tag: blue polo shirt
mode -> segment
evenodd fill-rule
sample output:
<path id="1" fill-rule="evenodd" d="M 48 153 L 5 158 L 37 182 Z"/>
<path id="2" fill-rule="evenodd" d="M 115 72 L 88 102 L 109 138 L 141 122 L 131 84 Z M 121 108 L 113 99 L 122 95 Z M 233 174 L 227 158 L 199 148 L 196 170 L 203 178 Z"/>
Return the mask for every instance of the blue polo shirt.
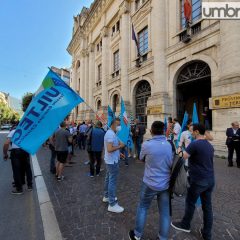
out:
<path id="1" fill-rule="evenodd" d="M 163 135 L 155 136 L 151 139 L 143 143 L 142 148 L 140 155 L 140 160 L 145 160 L 145 169 L 144 173 L 143 182 L 150 188 L 156 191 L 161 191 L 165 190 L 169 188 L 169 184 L 171 173 L 171 169 L 173 164 L 172 149 L 170 144 Z"/>

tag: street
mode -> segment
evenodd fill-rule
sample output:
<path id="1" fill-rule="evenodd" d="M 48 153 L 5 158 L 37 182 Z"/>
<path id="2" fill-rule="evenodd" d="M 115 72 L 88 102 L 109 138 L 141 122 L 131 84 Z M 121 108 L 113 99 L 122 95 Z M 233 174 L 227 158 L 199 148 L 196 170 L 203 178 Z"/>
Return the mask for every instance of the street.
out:
<path id="1" fill-rule="evenodd" d="M 88 159 L 86 152 L 77 150 L 74 159 L 77 162 L 73 166 L 65 169 L 66 180 L 59 183 L 49 171 L 49 163 L 50 151 L 46 148 L 42 148 L 37 155 L 42 172 L 55 212 L 63 238 L 67 240 L 79 240 L 92 239 L 99 240 L 128 239 L 127 234 L 129 229 L 134 227 L 135 217 L 144 165 L 131 160 L 129 168 L 121 164 L 117 196 L 121 205 L 125 207 L 125 212 L 122 214 L 114 214 L 107 212 L 107 205 L 102 202 L 103 186 L 105 170 L 100 177 L 92 179 L 88 176 L 88 167 L 85 163 Z M 36 191 L 30 192 L 24 192 L 24 195 L 18 196 L 11 195 L 11 189 L 12 175 L 10 161 L 3 161 L 1 151 L 0 174 L 1 178 L 0 185 L 0 193 L 1 201 L 0 210 L 2 218 L 0 225 L 0 239 L 9 240 L 21 239 L 32 240 L 44 240 L 42 223 Z M 213 239 L 238 240 L 240 233 L 240 190 L 237 179 L 239 178 L 239 168 L 226 168 L 226 160 L 222 159 L 215 159 L 216 185 L 213 198 L 214 218 Z M 171 229 L 171 240 L 201 240 L 198 229 L 201 227 L 202 217 L 201 209 L 198 208 L 195 213 L 191 234 L 180 233 Z M 155 200 L 150 208 L 144 236 L 144 240 L 155 240 L 157 235 L 158 223 L 158 215 L 156 202 Z M 182 218 L 184 209 L 184 198 L 175 198 L 173 202 L 173 220 Z M 6 132 L 0 132 L 0 144 L 2 145 L 6 136 Z"/>
<path id="2" fill-rule="evenodd" d="M 107 212 L 107 205 L 102 202 L 104 176 L 105 172 L 103 171 L 101 176 L 93 179 L 88 176 L 88 166 L 84 164 L 88 160 L 86 152 L 77 150 L 75 159 L 76 163 L 73 167 L 65 169 L 66 180 L 60 183 L 55 180 L 54 176 L 49 173 L 49 163 L 50 153 L 47 148 L 42 148 L 38 154 L 38 159 L 49 193 L 63 237 L 67 240 L 81 240 L 90 239 L 101 240 L 128 239 L 128 231 L 134 227 L 135 217 L 144 165 L 131 160 L 128 168 L 121 163 L 117 195 L 119 202 L 125 209 L 124 214 L 114 214 Z M 215 159 L 216 185 L 213 198 L 214 218 L 213 239 L 220 240 L 238 240 L 240 235 L 240 189 L 238 181 L 240 172 L 236 167 L 232 168 L 227 168 L 226 160 L 222 159 Z M 188 234 L 177 232 L 171 229 L 171 240 L 200 240 L 199 230 L 201 226 L 202 213 L 200 209 L 196 209 L 195 216 L 192 227 L 192 233 Z M 154 201 L 149 211 L 148 219 L 145 230 L 144 240 L 156 240 L 158 230 L 158 215 L 156 202 Z M 173 202 L 173 220 L 179 219 L 183 216 L 184 206 L 184 198 L 176 198 Z"/>
<path id="3" fill-rule="evenodd" d="M 1 178 L 0 185 L 0 197 L 1 201 L 0 208 L 1 219 L 0 224 L 0 240 L 43 240 L 44 238 L 42 223 L 36 191 L 28 192 L 25 189 L 23 195 L 16 196 L 11 194 L 12 186 L 12 173 L 11 164 L 10 160 L 6 161 L 3 161 L 2 149 L 1 148 L 0 155 L 0 174 Z M 0 133 L 0 146 L 2 147 L 7 135 L 7 131 Z M 23 188 L 26 189 L 26 186 Z"/>

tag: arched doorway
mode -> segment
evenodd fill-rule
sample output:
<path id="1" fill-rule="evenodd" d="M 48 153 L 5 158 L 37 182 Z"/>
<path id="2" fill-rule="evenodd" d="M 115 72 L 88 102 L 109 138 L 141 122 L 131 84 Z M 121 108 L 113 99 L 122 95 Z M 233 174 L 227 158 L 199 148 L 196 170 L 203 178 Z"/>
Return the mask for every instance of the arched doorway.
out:
<path id="1" fill-rule="evenodd" d="M 210 108 L 209 107 L 209 98 L 211 98 L 211 71 L 209 65 L 202 61 L 193 61 L 188 64 L 181 70 L 179 75 L 177 79 L 177 113 L 178 119 L 182 120 L 185 111 L 187 111 L 189 115 L 192 115 L 193 105 L 194 101 L 197 105 L 199 119 L 201 123 L 205 124 L 205 120 L 204 113 L 206 112 L 209 120 L 210 126 L 207 128 L 211 129 L 212 123 L 212 115 L 211 110 L 206 111 L 206 107 Z"/>
<path id="2" fill-rule="evenodd" d="M 136 88 L 135 102 L 136 104 L 136 118 L 140 120 L 141 123 L 146 125 L 147 127 L 147 110 L 146 112 L 148 98 L 151 96 L 151 87 L 149 83 L 145 80 L 139 82 Z"/>
<path id="3" fill-rule="evenodd" d="M 112 109 L 114 113 L 117 111 L 117 107 L 118 107 L 120 102 L 119 99 L 119 95 L 118 94 L 114 94 L 113 99 L 112 107 L 114 107 Z"/>

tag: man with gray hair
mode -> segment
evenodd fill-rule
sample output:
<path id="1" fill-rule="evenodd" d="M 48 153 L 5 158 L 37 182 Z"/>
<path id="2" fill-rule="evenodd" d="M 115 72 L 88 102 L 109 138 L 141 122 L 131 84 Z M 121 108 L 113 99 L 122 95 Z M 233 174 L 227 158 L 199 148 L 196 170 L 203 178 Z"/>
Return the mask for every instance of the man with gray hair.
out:
<path id="1" fill-rule="evenodd" d="M 237 167 L 240 168 L 240 134 L 239 123 L 236 121 L 232 123 L 232 127 L 227 129 L 226 132 L 227 139 L 226 140 L 226 144 L 228 148 L 228 165 L 229 167 L 233 167 L 233 155 L 235 150 L 236 152 L 236 157 Z"/>

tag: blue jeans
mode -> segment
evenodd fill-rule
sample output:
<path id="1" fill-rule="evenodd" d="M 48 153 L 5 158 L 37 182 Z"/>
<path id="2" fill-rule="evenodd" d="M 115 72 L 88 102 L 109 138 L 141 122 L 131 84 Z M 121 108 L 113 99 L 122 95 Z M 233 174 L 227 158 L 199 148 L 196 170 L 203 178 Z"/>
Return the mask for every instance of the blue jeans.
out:
<path id="1" fill-rule="evenodd" d="M 116 195 L 116 190 L 117 178 L 119 171 L 119 164 L 117 163 L 113 164 L 106 164 L 106 175 L 105 179 L 104 196 L 107 198 L 109 198 L 109 204 L 110 206 L 114 206 L 117 202 L 115 199 Z"/>
<path id="2" fill-rule="evenodd" d="M 136 140 L 136 146 L 138 158 L 140 158 L 141 146 L 143 142 L 143 136 L 139 137 L 137 137 Z"/>
<path id="3" fill-rule="evenodd" d="M 155 191 L 150 188 L 144 183 L 142 185 L 140 196 L 140 202 L 137 209 L 136 223 L 135 227 L 135 231 L 134 231 L 136 236 L 141 238 L 143 234 L 144 228 L 146 221 L 148 210 L 154 197 L 157 196 L 157 200 L 159 213 L 159 238 L 162 240 L 166 240 L 168 239 L 170 224 L 170 220 L 169 199 L 169 194 L 168 190 L 162 191 Z"/>
<path id="4" fill-rule="evenodd" d="M 185 208 L 185 214 L 182 220 L 182 225 L 187 228 L 190 228 L 194 213 L 196 203 L 199 197 L 201 198 L 202 207 L 203 213 L 203 223 L 204 221 L 203 229 L 202 233 L 205 240 L 210 240 L 211 238 L 211 234 L 213 222 L 213 218 L 212 203 L 211 198 L 214 187 L 214 179 L 208 179 L 197 182 L 191 182 L 191 179 L 190 182 L 190 186 L 187 193 Z"/>

